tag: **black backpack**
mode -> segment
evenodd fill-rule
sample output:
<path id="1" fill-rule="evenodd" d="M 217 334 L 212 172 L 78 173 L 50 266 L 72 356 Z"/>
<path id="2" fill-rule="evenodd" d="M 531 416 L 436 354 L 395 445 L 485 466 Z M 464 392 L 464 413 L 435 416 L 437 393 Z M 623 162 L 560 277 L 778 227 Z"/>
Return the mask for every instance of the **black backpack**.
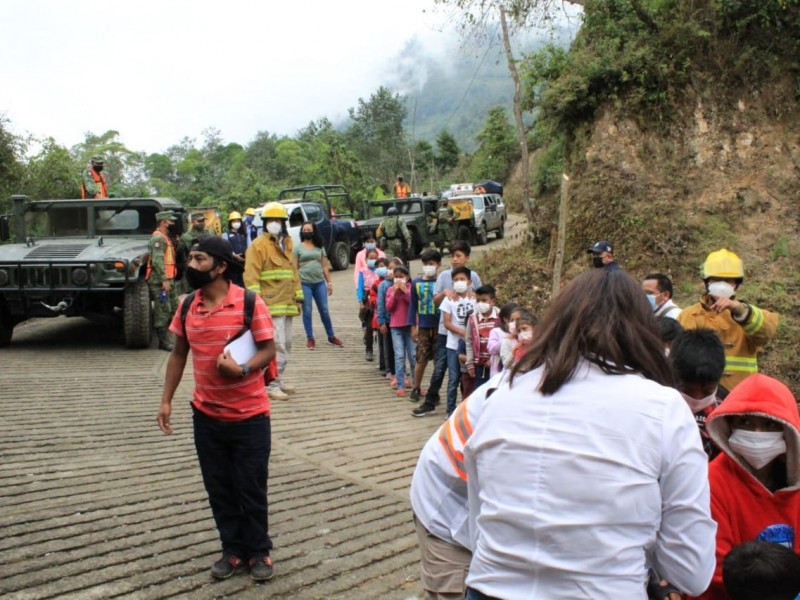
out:
<path id="1" fill-rule="evenodd" d="M 254 308 L 256 299 L 256 293 L 251 290 L 245 290 L 244 305 L 244 323 L 242 328 L 230 341 L 237 339 L 246 333 L 250 328 L 254 312 Z M 185 297 L 181 306 L 180 314 L 180 318 L 184 333 L 184 337 L 188 340 L 185 323 L 189 309 L 195 297 L 195 291 L 193 291 Z"/>

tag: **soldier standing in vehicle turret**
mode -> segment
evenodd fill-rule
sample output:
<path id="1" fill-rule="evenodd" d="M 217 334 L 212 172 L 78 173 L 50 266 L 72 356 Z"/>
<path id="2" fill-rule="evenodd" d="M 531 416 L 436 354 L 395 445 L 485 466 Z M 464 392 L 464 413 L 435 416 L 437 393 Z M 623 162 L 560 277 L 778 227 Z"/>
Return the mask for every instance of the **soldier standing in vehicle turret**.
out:
<path id="1" fill-rule="evenodd" d="M 175 249 L 169 231 L 169 226 L 177 221 L 177 215 L 171 210 L 156 213 L 157 229 L 153 232 L 148 245 L 149 256 L 145 277 L 148 283 L 150 298 L 153 303 L 153 325 L 157 333 L 159 342 L 159 349 L 169 351 L 173 350 L 173 345 L 168 338 L 167 327 L 177 307 L 177 296 L 174 283 L 177 272 Z"/>
<path id="2" fill-rule="evenodd" d="M 405 222 L 401 220 L 397 208 L 391 207 L 387 210 L 385 218 L 381 222 L 376 231 L 376 236 L 379 239 L 381 247 L 386 254 L 387 261 L 395 257 L 395 256 L 406 259 L 410 254 L 411 237 Z"/>
<path id="3" fill-rule="evenodd" d="M 90 160 L 90 167 L 84 171 L 82 176 L 81 195 L 81 199 L 99 199 L 108 197 L 107 185 L 107 181 L 102 172 L 104 168 L 104 158 L 101 156 L 93 156 Z"/>

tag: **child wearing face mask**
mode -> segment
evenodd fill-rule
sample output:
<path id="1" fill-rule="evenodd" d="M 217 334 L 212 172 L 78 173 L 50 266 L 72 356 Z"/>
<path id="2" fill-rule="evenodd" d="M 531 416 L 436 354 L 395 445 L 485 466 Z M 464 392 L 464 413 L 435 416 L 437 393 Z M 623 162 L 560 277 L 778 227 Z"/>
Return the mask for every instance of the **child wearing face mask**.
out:
<path id="1" fill-rule="evenodd" d="M 439 317 L 439 311 L 435 299 L 435 287 L 437 272 L 441 264 L 441 255 L 439 251 L 428 247 L 419 255 L 423 266 L 423 275 L 413 279 L 411 289 L 411 298 L 409 308 L 408 319 L 411 326 L 412 339 L 416 344 L 416 364 L 414 376 L 415 385 L 409 397 L 410 401 L 419 402 L 421 396 L 420 385 L 428 362 L 434 360 L 438 333 Z M 432 412 L 432 406 L 430 411 L 425 412 L 417 411 L 413 416 L 423 416 Z"/>
<path id="2" fill-rule="evenodd" d="M 358 279 L 356 293 L 357 299 L 359 303 L 359 315 L 364 331 L 363 339 L 365 346 L 365 359 L 369 362 L 373 361 L 374 341 L 373 323 L 374 311 L 370 305 L 369 300 L 369 288 L 378 281 L 378 276 L 376 273 L 376 262 L 378 258 L 378 254 L 377 250 L 373 249 L 367 251 L 366 258 L 366 269 L 358 274 Z"/>
<path id="3" fill-rule="evenodd" d="M 505 340 L 510 337 L 509 328 L 509 321 L 512 314 L 519 306 L 515 303 L 508 303 L 502 306 L 498 314 L 499 319 L 497 325 L 490 333 L 487 347 L 490 357 L 490 363 L 491 377 L 501 372 L 504 367 L 501 356 L 502 345 Z"/>
<path id="4" fill-rule="evenodd" d="M 383 338 L 386 374 L 392 388 L 396 388 L 395 359 L 394 352 L 390 330 L 391 315 L 386 308 L 386 294 L 393 284 L 394 274 L 394 269 L 398 266 L 403 264 L 401 258 L 395 257 L 387 262 L 387 268 L 384 280 L 378 285 L 377 302 L 377 307 L 379 331 Z"/>
<path id="5" fill-rule="evenodd" d="M 405 364 L 407 356 L 412 378 L 409 387 L 415 387 L 413 380 L 416 346 L 411 337 L 411 329 L 408 319 L 411 294 L 411 287 L 409 270 L 403 265 L 397 265 L 394 270 L 394 278 L 392 286 L 386 291 L 386 308 L 390 315 L 390 331 L 395 357 L 396 395 L 402 397 L 406 396 Z"/>
<path id="6" fill-rule="evenodd" d="M 466 344 L 466 367 L 468 376 L 474 380 L 472 390 L 482 385 L 491 377 L 491 359 L 488 348 L 489 336 L 499 323 L 500 319 L 497 309 L 494 305 L 496 297 L 496 292 L 494 287 L 490 285 L 484 285 L 475 290 L 476 301 L 475 312 L 468 318 L 465 336 Z"/>
<path id="7" fill-rule="evenodd" d="M 725 369 L 725 356 L 723 344 L 715 332 L 709 329 L 702 328 L 694 330 L 681 331 L 672 342 L 670 357 L 676 380 L 676 386 L 694 415 L 697 423 L 704 449 L 710 461 L 719 454 L 719 447 L 711 440 L 706 427 L 707 419 L 727 395 L 727 391 L 718 383 Z"/>
<path id="8" fill-rule="evenodd" d="M 515 331 L 516 343 L 514 347 L 513 356 L 513 363 L 516 364 L 519 360 L 527 351 L 530 346 L 533 342 L 534 334 L 534 330 L 538 322 L 537 318 L 528 310 L 522 309 L 519 313 L 515 321 Z"/>
<path id="9" fill-rule="evenodd" d="M 384 258 L 376 258 L 375 269 L 376 279 L 370 287 L 368 291 L 368 298 L 369 306 L 372 312 L 372 319 L 371 324 L 372 328 L 376 333 L 379 357 L 378 364 L 378 368 L 381 375 L 385 376 L 389 370 L 385 349 L 386 340 L 384 339 L 384 335 L 381 331 L 378 316 L 378 306 L 379 288 L 386 278 L 388 269 L 387 268 L 388 261 Z"/>
<path id="10" fill-rule="evenodd" d="M 705 600 L 722 600 L 728 598 L 724 590 L 722 572 L 723 561 L 733 547 L 745 542 L 755 540 L 779 543 L 791 549 L 796 553 L 800 552 L 800 434 L 800 418 L 796 400 L 789 388 L 777 380 L 761 374 L 753 374 L 742 381 L 710 416 L 707 425 L 709 436 L 721 448 L 721 453 L 709 466 L 712 517 L 717 523 L 716 569 L 710 588 L 698 598 Z"/>
<path id="11" fill-rule="evenodd" d="M 377 252 L 377 258 L 385 258 L 385 253 L 379 248 L 373 235 L 369 235 L 364 242 L 364 247 L 356 254 L 354 268 L 354 283 L 357 289 L 359 274 L 367 270 L 367 252 L 374 250 Z"/>
<path id="12" fill-rule="evenodd" d="M 461 378 L 461 364 L 458 357 L 459 340 L 463 339 L 466 331 L 466 323 L 469 316 L 474 312 L 476 302 L 473 294 L 469 294 L 471 275 L 471 270 L 463 265 L 452 269 L 453 296 L 444 299 L 440 305 L 440 309 L 447 335 L 446 347 L 447 351 L 447 372 L 448 376 L 447 391 L 447 419 L 456 410 L 457 396 Z"/>

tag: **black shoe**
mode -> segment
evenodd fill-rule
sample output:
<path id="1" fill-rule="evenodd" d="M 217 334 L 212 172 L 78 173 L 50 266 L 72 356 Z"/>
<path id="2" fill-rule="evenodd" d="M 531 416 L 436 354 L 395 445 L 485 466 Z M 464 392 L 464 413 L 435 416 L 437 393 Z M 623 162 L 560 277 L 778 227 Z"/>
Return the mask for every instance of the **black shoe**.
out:
<path id="1" fill-rule="evenodd" d="M 419 388 L 414 388 L 411 392 L 408 399 L 409 401 L 417 403 L 420 401 L 420 392 Z"/>
<path id="2" fill-rule="evenodd" d="M 440 402 L 440 398 L 438 394 L 434 394 L 433 396 L 428 395 L 424 398 L 424 402 L 433 406 L 437 406 Z"/>
<path id="3" fill-rule="evenodd" d="M 216 579 L 225 579 L 231 576 L 243 565 L 243 561 L 234 555 L 223 555 L 220 559 L 213 564 L 211 570 L 211 575 Z"/>
<path id="4" fill-rule="evenodd" d="M 372 350 L 367 350 L 366 353 L 366 361 L 371 362 L 372 362 L 374 358 Z"/>
<path id="5" fill-rule="evenodd" d="M 412 415 L 416 417 L 423 417 L 434 412 L 436 408 L 434 405 L 430 404 L 426 401 L 412 411 Z"/>
<path id="6" fill-rule="evenodd" d="M 272 562 L 269 556 L 261 556 L 257 557 L 251 558 L 249 562 L 251 579 L 255 581 L 265 581 L 270 580 L 273 576 L 273 567 Z"/>

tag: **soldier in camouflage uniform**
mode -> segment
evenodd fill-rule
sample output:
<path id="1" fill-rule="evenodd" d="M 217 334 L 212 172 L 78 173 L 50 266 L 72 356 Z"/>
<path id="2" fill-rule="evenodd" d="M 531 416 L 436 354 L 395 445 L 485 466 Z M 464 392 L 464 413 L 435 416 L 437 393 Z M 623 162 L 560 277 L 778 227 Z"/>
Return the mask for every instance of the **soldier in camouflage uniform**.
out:
<path id="1" fill-rule="evenodd" d="M 390 260 L 396 256 L 405 260 L 411 255 L 411 237 L 405 222 L 400 219 L 397 208 L 391 207 L 386 211 L 386 216 L 382 221 L 376 231 L 376 236 L 379 239 L 381 248 L 384 250 L 387 260 Z"/>
<path id="2" fill-rule="evenodd" d="M 193 241 L 203 235 L 207 235 L 216 236 L 216 232 L 205 227 L 205 214 L 198 212 L 191 215 L 191 228 L 182 235 L 181 240 L 188 255 L 188 251 L 191 247 Z"/>
<path id="3" fill-rule="evenodd" d="M 156 218 L 158 225 L 150 239 L 148 246 L 149 255 L 146 276 L 150 294 L 150 298 L 153 303 L 153 325 L 158 335 L 160 349 L 171 352 L 173 345 L 168 338 L 167 328 L 177 308 L 177 296 L 174 282 L 177 272 L 175 249 L 169 231 L 169 226 L 177 221 L 177 216 L 172 210 L 156 213 Z"/>
<path id="4" fill-rule="evenodd" d="M 455 214 L 451 206 L 448 205 L 447 199 L 443 199 L 440 203 L 437 213 L 437 232 L 439 236 L 439 248 L 449 248 L 450 244 L 455 238 L 453 229 L 453 225 Z"/>
<path id="5" fill-rule="evenodd" d="M 90 160 L 90 167 L 84 171 L 82 175 L 81 196 L 82 199 L 99 199 L 108 197 L 107 185 L 107 181 L 102 172 L 104 168 L 104 158 L 101 156 L 93 156 Z"/>

